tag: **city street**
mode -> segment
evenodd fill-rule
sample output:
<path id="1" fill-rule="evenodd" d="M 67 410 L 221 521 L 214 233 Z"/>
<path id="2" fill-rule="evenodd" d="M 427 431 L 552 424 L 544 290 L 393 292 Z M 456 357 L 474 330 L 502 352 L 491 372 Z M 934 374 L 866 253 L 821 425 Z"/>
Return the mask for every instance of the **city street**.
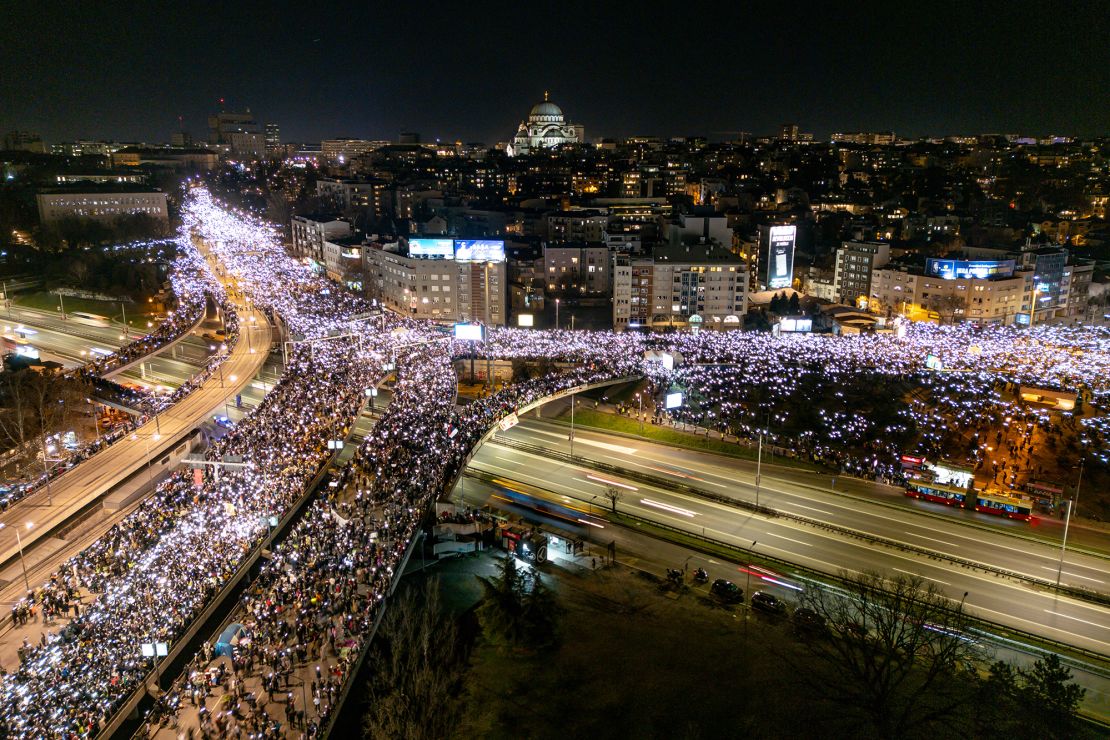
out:
<path id="1" fill-rule="evenodd" d="M 1110 612 L 1106 608 L 1040 591 L 1022 583 L 970 570 L 952 563 L 884 547 L 801 524 L 771 519 L 696 497 L 611 476 L 499 445 L 494 439 L 479 451 L 470 466 L 502 477 L 535 486 L 588 505 L 598 513 L 610 506 L 604 494 L 613 479 L 623 494 L 616 508 L 640 517 L 747 548 L 755 540 L 756 550 L 827 573 L 878 569 L 893 573 L 916 573 L 938 584 L 956 601 L 967 591 L 967 607 L 985 618 L 1110 656 Z M 968 528 L 955 519 L 950 521 L 839 498 L 790 482 L 770 479 L 765 474 L 761 486 L 760 504 L 1052 581 L 1060 553 L 1044 545 Z M 676 469 L 682 482 L 718 493 L 737 492 L 754 499 L 752 481 L 738 491 L 736 481 L 751 477 L 732 468 L 733 461 L 710 463 L 703 455 L 591 432 L 576 431 L 576 453 L 660 475 L 659 464 Z M 1102 589 L 1105 585 L 1106 567 L 1102 559 L 1068 554 L 1064 570 L 1065 582 Z M 506 434 L 511 438 L 543 443 L 560 450 L 569 445 L 564 428 L 527 420 Z"/>
<path id="2" fill-rule="evenodd" d="M 25 552 L 36 542 L 151 461 L 156 461 L 175 447 L 204 420 L 248 385 L 267 357 L 272 332 L 261 312 L 254 311 L 243 316 L 255 315 L 256 321 L 251 352 L 246 341 L 239 341 L 219 370 L 205 384 L 126 438 L 119 441 L 52 481 L 48 490 L 44 487 L 0 514 L 0 520 L 5 526 L 0 532 L 0 563 L 8 565 L 20 556 L 13 528 L 19 527 Z"/>

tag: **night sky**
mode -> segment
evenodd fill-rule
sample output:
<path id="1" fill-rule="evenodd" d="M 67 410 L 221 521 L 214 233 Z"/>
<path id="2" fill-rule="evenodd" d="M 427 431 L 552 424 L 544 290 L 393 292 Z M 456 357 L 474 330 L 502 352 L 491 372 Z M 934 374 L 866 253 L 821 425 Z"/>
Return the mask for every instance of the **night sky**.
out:
<path id="1" fill-rule="evenodd" d="M 921 2 L 756 3 L 478 2 L 287 3 L 9 2 L 0 14 L 0 133 L 13 129 L 37 130 L 49 143 L 80 138 L 163 141 L 183 123 L 199 140 L 206 136 L 206 116 L 225 97 L 227 110 L 250 107 L 260 122 L 277 122 L 286 141 L 316 141 L 336 135 L 395 140 L 400 130 L 420 131 L 425 140 L 506 141 L 546 88 L 571 121 L 584 124 L 587 138 L 636 134 L 725 136 L 736 130 L 770 134 L 788 120 L 822 137 L 835 130 L 892 130 L 904 136 L 1001 132 L 1090 135 L 1110 133 L 1110 10 L 1105 2 Z"/>

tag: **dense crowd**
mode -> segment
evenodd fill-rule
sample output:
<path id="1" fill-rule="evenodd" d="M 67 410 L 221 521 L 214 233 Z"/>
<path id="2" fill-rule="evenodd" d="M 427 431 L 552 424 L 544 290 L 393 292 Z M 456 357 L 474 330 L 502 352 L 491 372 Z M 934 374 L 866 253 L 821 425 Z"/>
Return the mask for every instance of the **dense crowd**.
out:
<path id="1" fill-rule="evenodd" d="M 839 338 L 706 332 L 657 336 L 592 332 L 493 330 L 479 346 L 453 341 L 426 327 L 389 317 L 366 320 L 375 307 L 334 287 L 285 255 L 275 232 L 250 217 L 234 214 L 197 188 L 184 205 L 185 226 L 208 246 L 244 297 L 284 327 L 297 344 L 281 381 L 258 408 L 207 453 L 210 460 L 240 454 L 252 467 L 205 478 L 199 488 L 190 476 L 174 475 L 140 508 L 54 574 L 52 594 L 85 588 L 96 596 L 78 617 L 40 646 L 27 646 L 21 667 L 0 682 L 0 729 L 18 738 L 93 735 L 149 673 L 154 663 L 138 654 L 140 642 L 175 642 L 264 539 L 272 520 L 286 515 L 330 457 L 327 441 L 346 437 L 369 388 L 396 363 L 392 401 L 352 458 L 275 546 L 238 606 L 234 619 L 243 625 L 232 660 L 210 681 L 211 645 L 205 646 L 163 701 L 163 713 L 197 708 L 201 733 L 211 737 L 315 735 L 325 732 L 343 687 L 353 673 L 426 509 L 459 475 L 476 444 L 505 416 L 546 395 L 583 385 L 646 375 L 660 394 L 678 386 L 697 401 L 672 412 L 679 418 L 744 434 L 773 434 L 791 420 L 775 418 L 777 393 L 801 393 L 814 378 L 833 386 L 861 376 L 874 383 L 910 378 L 932 398 L 879 429 L 849 408 L 833 408 L 820 423 L 825 436 L 802 440 L 816 456 L 861 442 L 859 465 L 880 470 L 879 450 L 896 425 L 935 426 L 939 415 L 969 425 L 1002 411 L 999 385 L 1027 383 L 1081 389 L 1102 409 L 1110 391 L 1110 336 L 1104 331 L 1047 328 L 1026 332 L 913 326 L 903 334 Z M 484 357 L 551 363 L 547 375 L 513 384 L 459 408 L 453 362 L 475 351 Z M 297 707 L 291 674 L 315 665 L 317 679 Z M 284 696 L 284 719 L 247 684 L 262 686 L 268 697 Z M 201 699 L 214 692 L 227 699 L 212 711 Z M 672 367 L 652 353 L 667 352 L 681 361 Z M 761 396 L 746 396 L 755 385 L 765 390 Z"/>
<path id="2" fill-rule="evenodd" d="M 157 394 L 121 385 L 103 377 L 107 373 L 158 351 L 190 331 L 204 315 L 210 302 L 218 308 L 224 318 L 227 350 L 232 350 L 238 340 L 238 314 L 224 289 L 197 250 L 189 233 L 183 228 L 177 236 L 177 255 L 171 266 L 169 277 L 175 307 L 150 333 L 138 336 L 109 355 L 93 355 L 86 364 L 70 372 L 84 380 L 99 397 L 115 401 L 142 412 L 140 416 L 129 417 L 126 423 L 87 442 L 65 456 L 64 461 L 40 473 L 37 466 L 31 479 L 14 483 L 9 480 L 5 507 L 44 487 L 48 476 L 53 480 L 112 444 L 124 438 L 155 415 L 174 405 L 208 380 L 227 356 L 226 352 L 214 353 L 202 369 L 168 394 Z"/>

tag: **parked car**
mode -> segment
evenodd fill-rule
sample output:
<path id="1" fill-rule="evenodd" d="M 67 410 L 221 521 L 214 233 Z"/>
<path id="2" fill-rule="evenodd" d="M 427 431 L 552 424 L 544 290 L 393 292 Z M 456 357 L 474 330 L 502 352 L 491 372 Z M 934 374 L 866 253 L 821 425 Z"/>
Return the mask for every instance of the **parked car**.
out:
<path id="1" fill-rule="evenodd" d="M 792 615 L 795 632 L 800 635 L 811 636 L 821 635 L 827 632 L 826 622 L 825 618 L 813 610 L 805 607 L 802 607 L 795 610 Z"/>
<path id="2" fill-rule="evenodd" d="M 711 593 L 725 603 L 733 604 L 743 602 L 743 590 L 731 582 L 724 579 L 717 579 L 712 584 L 710 588 Z"/>
<path id="3" fill-rule="evenodd" d="M 757 609 L 766 613 L 776 615 L 783 615 L 786 611 L 786 607 L 785 603 L 773 595 L 765 592 L 755 592 L 751 597 L 751 605 L 753 609 Z"/>

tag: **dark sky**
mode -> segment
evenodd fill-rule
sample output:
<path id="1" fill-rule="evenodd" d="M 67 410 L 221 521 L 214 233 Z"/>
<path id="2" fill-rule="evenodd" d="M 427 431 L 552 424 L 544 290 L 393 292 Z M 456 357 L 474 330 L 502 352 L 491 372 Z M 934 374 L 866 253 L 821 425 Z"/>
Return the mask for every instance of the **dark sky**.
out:
<path id="1" fill-rule="evenodd" d="M 260 122 L 278 122 L 284 141 L 312 141 L 335 136 L 395 139 L 400 130 L 419 131 L 424 140 L 505 141 L 546 88 L 571 120 L 585 125 L 587 138 L 636 134 L 720 136 L 735 129 L 767 134 L 788 120 L 822 137 L 835 130 L 893 130 L 902 135 L 996 132 L 1110 134 L 1110 13 L 1105 2 L 858 2 L 614 2 L 367 2 L 290 4 L 279 2 L 8 2 L 0 15 L 0 132 L 18 128 L 38 131 L 49 141 L 89 138 L 167 141 L 180 115 L 195 137 L 205 137 L 207 114 L 225 97 L 227 109 L 251 108 Z"/>

